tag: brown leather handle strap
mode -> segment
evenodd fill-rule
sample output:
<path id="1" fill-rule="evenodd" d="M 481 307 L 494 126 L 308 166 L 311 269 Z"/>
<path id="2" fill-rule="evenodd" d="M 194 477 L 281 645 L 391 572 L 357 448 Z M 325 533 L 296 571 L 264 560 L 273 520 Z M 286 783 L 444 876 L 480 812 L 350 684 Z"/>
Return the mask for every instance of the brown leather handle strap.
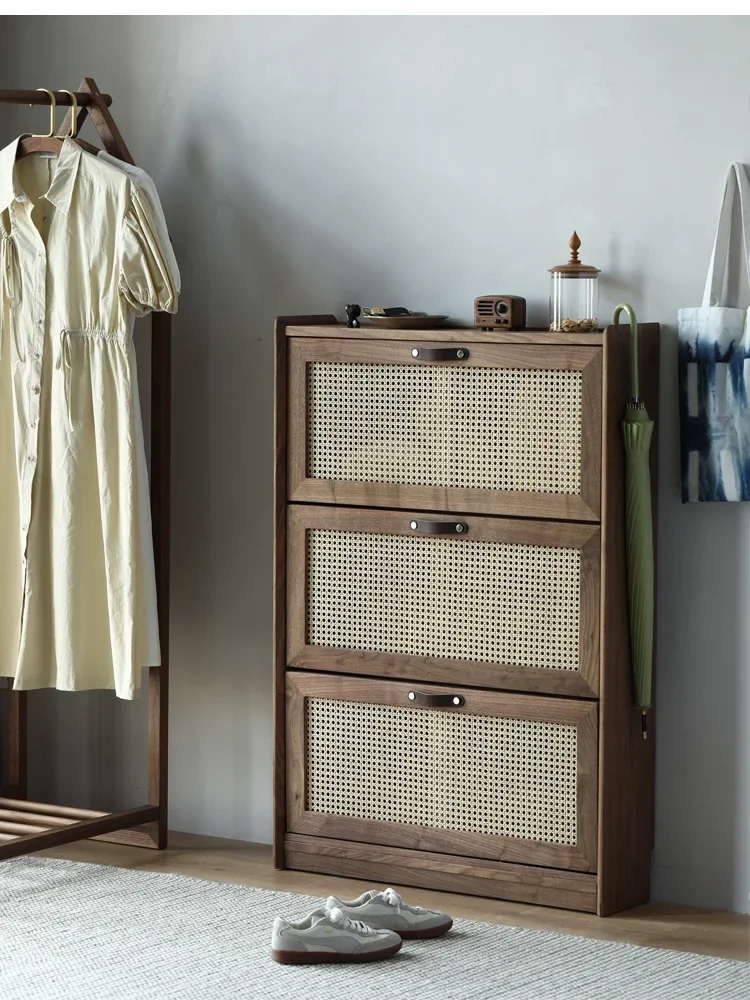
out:
<path id="1" fill-rule="evenodd" d="M 424 707 L 459 707 L 465 704 L 465 699 L 462 695 L 452 694 L 433 694 L 411 690 L 408 694 L 409 701 L 417 705 Z"/>
<path id="2" fill-rule="evenodd" d="M 421 346 L 412 348 L 411 353 L 412 357 L 421 361 L 462 361 L 468 359 L 469 355 L 469 350 L 464 347 L 426 347 Z"/>
<path id="3" fill-rule="evenodd" d="M 412 531 L 430 535 L 464 535 L 468 532 L 469 528 L 465 522 L 447 521 L 439 521 L 420 519 L 418 520 L 411 520 L 410 525 Z"/>

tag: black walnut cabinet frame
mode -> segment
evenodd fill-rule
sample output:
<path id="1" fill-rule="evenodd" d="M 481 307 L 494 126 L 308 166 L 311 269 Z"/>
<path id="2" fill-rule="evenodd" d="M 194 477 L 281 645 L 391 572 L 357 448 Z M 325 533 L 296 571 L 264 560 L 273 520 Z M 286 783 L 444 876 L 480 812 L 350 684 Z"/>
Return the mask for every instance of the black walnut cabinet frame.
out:
<path id="1" fill-rule="evenodd" d="M 621 420 L 627 400 L 628 329 L 621 326 L 586 334 L 521 331 L 348 329 L 330 316 L 282 317 L 276 323 L 275 613 L 275 866 L 536 903 L 606 915 L 648 900 L 653 827 L 654 739 L 644 740 L 632 696 L 627 613 Z M 658 412 L 659 327 L 644 323 L 640 328 L 643 394 L 652 413 Z M 652 477 L 656 484 L 657 448 L 652 448 Z"/>

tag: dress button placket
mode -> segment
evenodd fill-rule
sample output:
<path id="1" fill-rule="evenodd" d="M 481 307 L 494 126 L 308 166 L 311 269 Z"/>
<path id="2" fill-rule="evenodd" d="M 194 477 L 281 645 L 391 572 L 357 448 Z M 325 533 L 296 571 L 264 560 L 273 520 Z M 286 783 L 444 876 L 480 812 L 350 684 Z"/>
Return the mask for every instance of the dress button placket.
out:
<path id="1" fill-rule="evenodd" d="M 37 256 L 39 263 L 35 280 L 36 290 L 32 307 L 37 315 L 30 326 L 29 363 L 31 384 L 30 389 L 28 449 L 25 478 L 26 480 L 22 506 L 22 519 L 21 527 L 23 552 L 27 553 L 28 531 L 32 515 L 31 508 L 32 489 L 38 450 L 38 430 L 41 400 L 42 362 L 43 355 L 46 307 L 46 255 L 44 251 L 38 251 Z M 27 569 L 27 562 L 25 556 L 23 564 Z"/>

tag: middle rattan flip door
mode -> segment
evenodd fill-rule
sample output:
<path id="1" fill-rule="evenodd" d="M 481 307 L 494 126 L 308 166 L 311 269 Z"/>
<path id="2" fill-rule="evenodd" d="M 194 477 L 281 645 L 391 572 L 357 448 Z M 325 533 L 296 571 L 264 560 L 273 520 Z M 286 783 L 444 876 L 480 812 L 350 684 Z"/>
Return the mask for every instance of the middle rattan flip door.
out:
<path id="1" fill-rule="evenodd" d="M 287 675 L 287 829 L 293 833 L 510 862 L 584 871 L 596 870 L 597 702 L 544 697 L 289 671 Z"/>
<path id="2" fill-rule="evenodd" d="M 501 518 L 461 517 L 397 511 L 293 505 L 288 508 L 287 664 L 292 667 L 581 697 L 597 697 L 599 686 L 600 533 L 598 526 Z"/>
<path id="3" fill-rule="evenodd" d="M 592 521 L 600 517 L 601 389 L 601 347 L 476 343 L 476 331 L 468 331 L 466 344 L 291 339 L 289 350 L 289 501 L 312 502 Z"/>

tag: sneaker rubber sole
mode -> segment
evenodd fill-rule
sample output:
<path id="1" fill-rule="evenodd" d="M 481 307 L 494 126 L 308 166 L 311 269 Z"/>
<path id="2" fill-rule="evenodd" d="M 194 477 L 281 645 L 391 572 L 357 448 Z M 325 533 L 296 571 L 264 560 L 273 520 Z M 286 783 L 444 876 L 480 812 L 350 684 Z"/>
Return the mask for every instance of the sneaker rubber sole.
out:
<path id="1" fill-rule="evenodd" d="M 453 920 L 449 919 L 446 923 L 431 928 L 421 929 L 399 930 L 396 931 L 403 940 L 423 940 L 436 938 L 441 936 L 448 932 L 453 926 Z"/>
<path id="2" fill-rule="evenodd" d="M 388 958 L 396 954 L 402 948 L 402 941 L 376 951 L 353 953 L 302 951 L 285 951 L 272 949 L 271 954 L 272 959 L 280 964 L 301 965 L 324 964 L 349 964 L 370 962 Z"/>

